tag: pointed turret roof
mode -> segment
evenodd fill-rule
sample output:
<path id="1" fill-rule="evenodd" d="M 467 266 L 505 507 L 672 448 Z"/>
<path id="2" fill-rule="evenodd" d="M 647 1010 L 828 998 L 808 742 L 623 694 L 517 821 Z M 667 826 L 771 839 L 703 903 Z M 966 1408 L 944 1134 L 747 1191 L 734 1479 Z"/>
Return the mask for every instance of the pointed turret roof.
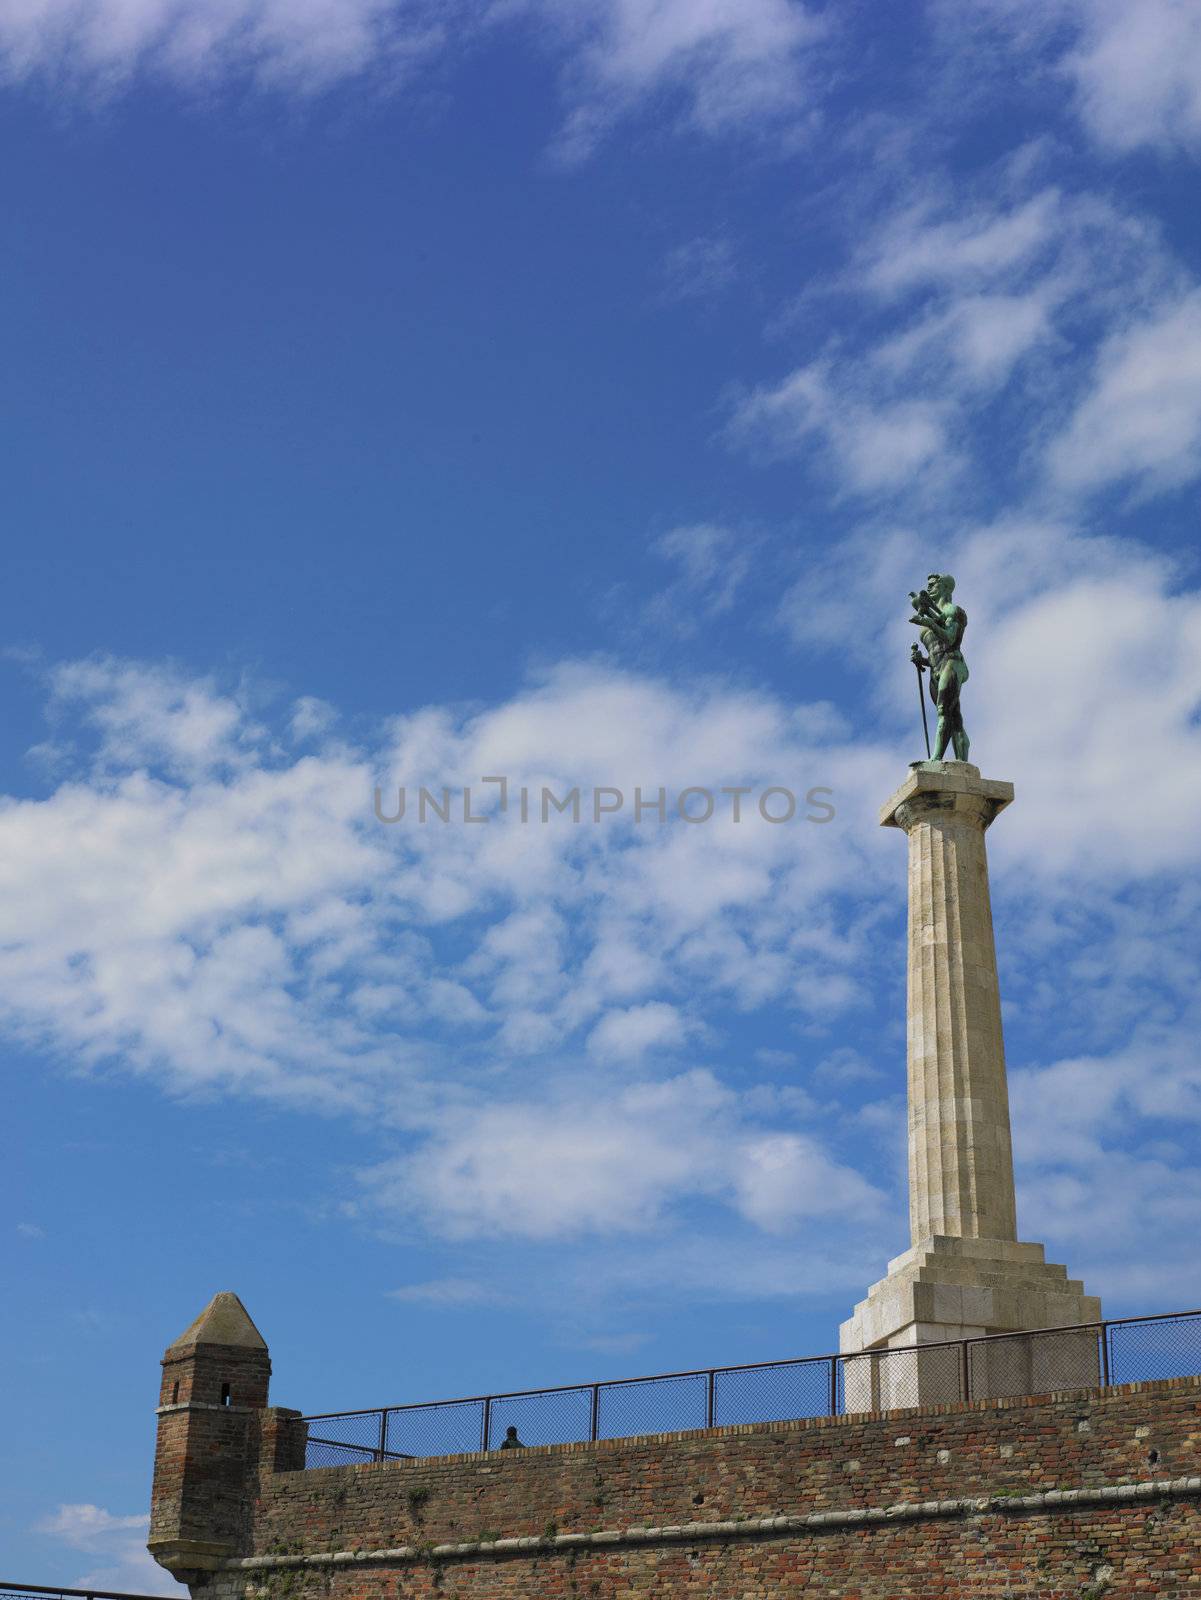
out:
<path id="1" fill-rule="evenodd" d="M 187 1346 L 206 1344 L 242 1347 L 267 1351 L 266 1344 L 237 1295 L 229 1290 L 216 1294 L 201 1313 L 168 1348 L 167 1354 Z"/>

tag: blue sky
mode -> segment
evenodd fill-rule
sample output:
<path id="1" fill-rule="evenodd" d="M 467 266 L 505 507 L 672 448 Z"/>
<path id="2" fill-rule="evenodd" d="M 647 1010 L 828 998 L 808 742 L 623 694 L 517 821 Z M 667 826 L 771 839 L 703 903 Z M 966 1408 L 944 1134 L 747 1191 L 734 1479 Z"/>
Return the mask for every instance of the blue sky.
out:
<path id="1" fill-rule="evenodd" d="M 10 1117 L 4 1366 L 11 1385 L 0 1545 L 11 1576 L 171 1592 L 143 1551 L 160 1352 L 218 1288 L 238 1291 L 271 1344 L 276 1401 L 315 1411 L 815 1352 L 904 1245 L 903 843 L 874 817 L 921 747 L 903 596 L 932 568 L 954 571 L 967 614 L 972 759 L 1019 794 L 990 837 L 1018 1165 L 1020 1226 L 1118 1316 L 1201 1302 L 1193 1238 L 1201 1195 L 1198 956 L 1201 652 L 1196 490 L 1201 471 L 1201 19 L 1184 0 L 978 0 L 876 7 L 777 0 L 477 0 L 401 6 L 382 0 L 9 0 L 0 8 L 3 498 L 7 542 L 0 857 L 0 1014 Z M 632 822 L 630 796 L 659 786 L 831 788 L 833 822 Z M 376 822 L 372 791 L 474 784 L 489 823 Z M 584 793 L 585 820 L 521 823 L 482 798 L 482 776 Z M 586 821 L 599 785 L 628 796 L 620 817 Z"/>

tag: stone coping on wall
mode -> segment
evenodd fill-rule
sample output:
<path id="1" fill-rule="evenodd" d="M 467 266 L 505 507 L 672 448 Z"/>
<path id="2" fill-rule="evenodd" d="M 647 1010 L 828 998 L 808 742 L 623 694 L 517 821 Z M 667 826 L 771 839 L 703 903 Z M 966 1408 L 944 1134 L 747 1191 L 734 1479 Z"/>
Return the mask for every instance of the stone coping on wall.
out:
<path id="1" fill-rule="evenodd" d="M 552 1456 L 586 1452 L 601 1452 L 694 1439 L 714 1439 L 808 1431 L 876 1423 L 897 1423 L 922 1418 L 1017 1410 L 1050 1404 L 1148 1394 L 1195 1391 L 1201 1394 L 1201 1375 L 1052 1391 L 1036 1394 L 921 1405 L 914 1407 L 739 1424 L 627 1436 L 590 1441 L 523 1446 L 520 1451 L 493 1450 L 293 1469 L 275 1476 L 293 1476 L 303 1472 L 306 1478 L 353 1472 L 372 1472 L 388 1469 L 404 1471 L 418 1465 L 465 1463 Z"/>

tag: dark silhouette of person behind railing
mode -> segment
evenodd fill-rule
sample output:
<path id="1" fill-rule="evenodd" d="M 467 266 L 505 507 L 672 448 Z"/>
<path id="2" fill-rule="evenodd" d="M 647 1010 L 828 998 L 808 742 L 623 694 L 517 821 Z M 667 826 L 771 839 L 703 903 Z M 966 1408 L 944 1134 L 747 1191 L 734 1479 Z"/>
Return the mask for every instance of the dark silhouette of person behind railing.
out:
<path id="1" fill-rule="evenodd" d="M 520 1438 L 519 1440 L 516 1426 L 511 1425 L 507 1428 L 505 1439 L 500 1443 L 499 1450 L 526 1448 Z"/>

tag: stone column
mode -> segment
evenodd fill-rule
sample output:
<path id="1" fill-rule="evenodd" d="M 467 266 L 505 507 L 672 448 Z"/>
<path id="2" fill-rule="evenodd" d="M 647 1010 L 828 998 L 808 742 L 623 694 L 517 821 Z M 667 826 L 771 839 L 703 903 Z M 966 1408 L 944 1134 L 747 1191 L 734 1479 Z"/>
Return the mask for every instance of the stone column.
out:
<path id="1" fill-rule="evenodd" d="M 936 1235 L 1016 1241 L 1016 1208 L 1002 1029 L 984 833 L 1000 810 L 1014 798 L 1012 784 L 984 781 L 965 763 L 944 763 L 945 771 L 917 770 L 883 810 L 882 824 L 902 828 L 909 838 L 907 1038 L 911 1244 L 917 1247 Z"/>
<path id="2" fill-rule="evenodd" d="M 1100 1303 L 1060 1266 L 1045 1262 L 1042 1244 L 1018 1242 L 1006 1074 L 984 832 L 1014 796 L 1009 783 L 982 779 L 977 767 L 955 762 L 919 762 L 880 813 L 881 825 L 903 829 L 909 841 L 907 1032 L 910 1250 L 890 1262 L 888 1271 L 840 1328 L 842 1353 L 866 1353 L 843 1367 L 846 1410 L 873 1410 L 960 1398 L 968 1388 L 974 1398 L 1090 1385 L 1099 1382 L 1098 1346 L 1094 1334 L 1057 1334 L 964 1350 L 911 1348 L 1014 1331 L 1066 1328 L 1100 1320 Z"/>

